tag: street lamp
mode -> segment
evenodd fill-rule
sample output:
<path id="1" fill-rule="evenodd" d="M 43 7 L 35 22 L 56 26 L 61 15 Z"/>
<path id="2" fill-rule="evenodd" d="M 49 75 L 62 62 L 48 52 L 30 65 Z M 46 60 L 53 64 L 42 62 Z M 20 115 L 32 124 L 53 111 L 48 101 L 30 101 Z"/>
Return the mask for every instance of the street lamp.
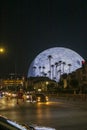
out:
<path id="1" fill-rule="evenodd" d="M 6 51 L 5 50 L 4 48 L 0 48 L 0 54 L 2 54 Z"/>
<path id="2" fill-rule="evenodd" d="M 3 54 L 4 54 L 5 50 L 4 48 L 0 47 L 0 55 Z M 2 87 L 2 85 L 0 85 L 0 90 Z M 2 82 L 2 79 L 0 79 L 0 82 Z"/>

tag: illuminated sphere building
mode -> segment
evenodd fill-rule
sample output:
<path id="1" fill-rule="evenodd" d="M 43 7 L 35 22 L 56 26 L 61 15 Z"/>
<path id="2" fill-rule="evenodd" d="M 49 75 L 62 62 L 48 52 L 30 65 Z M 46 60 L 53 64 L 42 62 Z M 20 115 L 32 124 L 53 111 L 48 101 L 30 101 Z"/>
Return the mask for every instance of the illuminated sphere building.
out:
<path id="1" fill-rule="evenodd" d="M 79 54 L 72 50 L 68 48 L 60 47 L 52 47 L 54 48 L 50 48 L 43 51 L 35 57 L 35 58 L 31 64 L 28 71 L 28 77 L 44 76 L 49 77 L 51 79 L 58 81 L 61 75 L 65 73 L 67 73 L 67 74 L 72 72 L 79 68 L 81 68 L 82 64 L 82 60 L 83 62 L 84 60 Z"/>

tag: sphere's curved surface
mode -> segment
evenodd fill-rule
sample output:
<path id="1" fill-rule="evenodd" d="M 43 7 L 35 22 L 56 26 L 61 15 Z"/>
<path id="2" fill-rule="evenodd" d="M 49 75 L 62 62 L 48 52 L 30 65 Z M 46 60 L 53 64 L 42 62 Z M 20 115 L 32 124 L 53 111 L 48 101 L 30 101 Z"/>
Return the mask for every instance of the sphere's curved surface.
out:
<path id="1" fill-rule="evenodd" d="M 54 77 L 57 81 L 58 79 L 60 74 L 66 73 L 70 73 L 74 71 L 82 66 L 82 61 L 84 60 L 79 54 L 72 50 L 67 48 L 61 47 L 53 47 L 55 48 L 50 48 L 41 52 L 41 53 L 37 55 L 31 64 L 28 71 L 28 77 L 44 76 L 44 75 L 48 77 L 53 79 Z"/>

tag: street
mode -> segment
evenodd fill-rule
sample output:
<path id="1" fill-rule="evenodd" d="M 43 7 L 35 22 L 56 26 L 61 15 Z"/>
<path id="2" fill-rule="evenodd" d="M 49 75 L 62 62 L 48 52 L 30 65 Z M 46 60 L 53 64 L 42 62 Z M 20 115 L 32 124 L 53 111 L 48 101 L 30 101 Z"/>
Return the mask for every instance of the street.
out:
<path id="1" fill-rule="evenodd" d="M 87 130 L 87 101 L 79 103 L 74 101 L 66 101 L 58 99 L 50 99 L 49 102 L 45 103 L 32 103 L 20 100 L 18 104 L 17 103 L 16 99 L 7 100 L 5 99 L 0 99 L 0 114 L 5 116 L 11 119 L 19 122 L 22 123 L 37 124 L 43 126 L 51 127 L 56 129 L 57 130 Z"/>

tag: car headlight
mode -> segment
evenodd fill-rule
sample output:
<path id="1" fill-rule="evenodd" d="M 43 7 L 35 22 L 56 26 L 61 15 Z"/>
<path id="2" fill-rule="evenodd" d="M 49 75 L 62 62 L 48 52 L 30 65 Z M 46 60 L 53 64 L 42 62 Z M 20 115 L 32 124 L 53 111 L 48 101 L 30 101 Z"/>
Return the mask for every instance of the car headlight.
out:
<path id="1" fill-rule="evenodd" d="M 48 97 L 46 95 L 46 101 L 48 101 Z"/>
<path id="2" fill-rule="evenodd" d="M 29 98 L 28 94 L 26 97 L 27 98 Z"/>
<path id="3" fill-rule="evenodd" d="M 39 96 L 37 99 L 38 103 L 41 99 Z"/>

